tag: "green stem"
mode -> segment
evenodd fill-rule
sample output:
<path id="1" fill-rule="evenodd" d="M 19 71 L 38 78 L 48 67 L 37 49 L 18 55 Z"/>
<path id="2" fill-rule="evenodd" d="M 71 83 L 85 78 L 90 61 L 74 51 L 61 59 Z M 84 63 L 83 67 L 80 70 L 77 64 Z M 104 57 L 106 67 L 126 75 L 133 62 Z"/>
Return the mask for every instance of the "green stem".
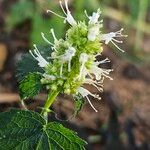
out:
<path id="1" fill-rule="evenodd" d="M 44 106 L 44 108 L 41 113 L 44 117 L 44 119 L 45 117 L 47 121 L 48 116 L 48 112 L 50 112 L 49 107 L 50 109 L 50 107 L 53 103 L 55 100 L 55 99 L 59 93 L 59 91 L 53 91 L 49 94 L 48 95 L 46 102 Z"/>

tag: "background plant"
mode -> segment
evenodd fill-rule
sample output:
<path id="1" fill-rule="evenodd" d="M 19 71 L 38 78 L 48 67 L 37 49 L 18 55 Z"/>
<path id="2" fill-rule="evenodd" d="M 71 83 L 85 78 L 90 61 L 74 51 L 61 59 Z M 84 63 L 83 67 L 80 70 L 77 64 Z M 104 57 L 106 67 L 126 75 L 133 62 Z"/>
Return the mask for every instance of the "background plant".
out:
<path id="1" fill-rule="evenodd" d="M 79 1 L 75 1 L 71 2 L 74 3 L 73 10 L 76 13 L 75 17 L 80 18 L 78 19 L 83 19 L 83 12 L 85 8 L 89 11 L 87 12 L 92 12 L 93 9 L 97 9 L 99 5 L 100 5 L 103 10 L 103 13 L 104 17 L 107 17 L 111 19 L 115 19 L 117 21 L 121 23 L 125 26 L 129 28 L 128 32 L 130 33 L 130 30 L 135 29 L 136 33 L 134 41 L 132 45 L 129 43 L 130 47 L 130 51 L 128 51 L 129 55 L 123 55 L 123 56 L 126 60 L 131 61 L 138 64 L 141 60 L 145 60 L 146 63 L 149 59 L 149 58 L 142 49 L 142 43 L 144 36 L 144 34 L 149 34 L 150 28 L 146 16 L 147 18 L 147 10 L 149 10 L 149 1 L 147 0 L 142 1 L 138 0 L 128 1 L 123 0 L 121 1 L 116 0 L 114 1 L 110 0 L 106 1 L 100 0 L 92 0 L 85 1 L 87 0 L 83 0 Z M 55 27 L 53 28 L 59 30 L 56 34 L 59 38 L 65 27 L 65 25 L 62 25 L 60 21 L 58 20 L 56 16 L 52 16 L 46 15 L 44 10 L 49 7 L 52 6 L 59 12 L 58 6 L 58 2 L 54 2 L 51 0 L 44 1 L 36 0 L 38 1 L 18 0 L 10 10 L 10 14 L 9 12 L 7 22 L 8 29 L 10 29 L 17 24 L 23 21 L 28 18 L 32 20 L 32 29 L 30 38 L 31 38 L 32 43 L 42 42 L 38 44 L 44 44 L 42 43 L 44 42 L 40 41 L 40 35 L 41 34 L 37 35 L 37 31 L 42 31 L 43 28 L 47 32 L 49 28 L 49 25 Z M 111 10 L 111 13 L 107 13 L 110 12 Z M 20 13 L 17 12 L 19 11 Z"/>

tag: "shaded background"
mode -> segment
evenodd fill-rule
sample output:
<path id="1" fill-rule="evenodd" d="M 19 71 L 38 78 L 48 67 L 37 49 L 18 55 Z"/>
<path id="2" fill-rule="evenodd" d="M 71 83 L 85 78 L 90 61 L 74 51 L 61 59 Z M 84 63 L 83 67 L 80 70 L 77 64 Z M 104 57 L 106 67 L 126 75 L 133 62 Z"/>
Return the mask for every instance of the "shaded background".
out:
<path id="1" fill-rule="evenodd" d="M 127 53 L 122 53 L 116 49 L 113 45 L 105 46 L 104 47 L 103 57 L 109 57 L 112 62 L 103 67 L 108 68 L 113 68 L 114 72 L 110 74 L 114 79 L 113 81 L 105 80 L 104 85 L 104 92 L 100 94 L 103 100 L 99 101 L 93 99 L 93 105 L 100 111 L 96 114 L 87 103 L 82 110 L 77 116 L 68 122 L 62 121 L 66 126 L 78 132 L 81 137 L 88 141 L 87 149 L 92 150 L 106 149 L 111 150 L 118 150 L 122 149 L 133 150 L 146 150 L 150 149 L 150 77 L 150 0 L 69 0 L 70 8 L 74 17 L 83 20 L 85 17 L 84 10 L 86 9 L 90 14 L 98 8 L 101 8 L 104 21 L 104 26 L 103 31 L 106 32 L 116 31 L 123 27 L 125 28 L 124 33 L 128 34 L 128 38 L 124 39 L 124 44 L 120 45 Z M 52 40 L 49 32 L 51 27 L 55 30 L 58 38 L 63 37 L 68 26 L 60 19 L 51 14 L 47 14 L 45 10 L 50 9 L 61 14 L 61 12 L 58 1 L 50 0 L 0 0 L 0 111 L 7 111 L 12 107 L 22 108 L 19 101 L 17 81 L 15 77 L 16 63 L 21 57 L 21 55 L 31 50 L 34 43 L 44 45 L 44 43 L 39 32 L 43 32 Z M 56 112 L 59 119 L 65 120 L 72 115 L 74 108 L 73 102 L 70 97 L 62 95 L 60 96 L 53 106 L 53 110 Z M 27 107 L 30 109 L 39 111 L 39 107 L 43 106 L 46 95 L 43 93 L 31 100 L 26 100 Z M 88 87 L 93 92 L 97 92 L 94 88 Z M 55 119 L 56 116 L 52 115 L 49 119 Z"/>

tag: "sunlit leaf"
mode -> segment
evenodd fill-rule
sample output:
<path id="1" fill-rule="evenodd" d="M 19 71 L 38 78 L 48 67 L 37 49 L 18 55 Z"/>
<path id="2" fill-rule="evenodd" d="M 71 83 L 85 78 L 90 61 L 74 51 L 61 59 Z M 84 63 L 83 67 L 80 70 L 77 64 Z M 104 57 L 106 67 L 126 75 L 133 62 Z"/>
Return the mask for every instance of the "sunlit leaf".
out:
<path id="1" fill-rule="evenodd" d="M 3 150 L 33 150 L 85 150 L 84 145 L 85 147 L 86 142 L 79 138 L 76 134 L 76 133 L 64 127 L 59 123 L 53 122 L 47 123 L 46 120 L 41 117 L 38 113 L 30 111 L 14 110 L 9 111 L 11 112 L 5 112 L 0 114 L 0 149 Z"/>

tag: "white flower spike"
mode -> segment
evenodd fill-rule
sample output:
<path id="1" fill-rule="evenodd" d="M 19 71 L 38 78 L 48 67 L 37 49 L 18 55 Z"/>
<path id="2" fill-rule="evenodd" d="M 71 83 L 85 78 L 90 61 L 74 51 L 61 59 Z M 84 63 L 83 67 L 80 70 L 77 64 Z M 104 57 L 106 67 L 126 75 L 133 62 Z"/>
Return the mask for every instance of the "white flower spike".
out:
<path id="1" fill-rule="evenodd" d="M 62 10 L 66 16 L 66 17 L 60 15 L 50 10 L 47 10 L 47 14 L 49 12 L 54 14 L 61 18 L 63 18 L 65 23 L 66 23 L 66 21 L 71 25 L 73 26 L 78 24 L 77 23 L 71 14 L 70 10 L 69 12 L 68 4 L 68 0 L 65 0 L 65 9 L 64 8 L 62 4 L 62 1 L 60 1 L 60 5 Z M 65 10 L 66 9 L 66 12 Z"/>
<path id="2" fill-rule="evenodd" d="M 101 39 L 102 40 L 106 43 L 104 44 L 108 44 L 110 42 L 114 44 L 120 51 L 124 52 L 125 51 L 121 49 L 121 47 L 120 49 L 116 43 L 123 43 L 123 41 L 115 39 L 115 38 L 122 37 L 127 37 L 127 35 L 123 35 L 122 33 L 123 29 L 122 27 L 119 31 L 115 32 L 111 32 L 106 34 L 102 34 Z"/>
<path id="3" fill-rule="evenodd" d="M 38 61 L 38 65 L 42 68 L 44 72 L 42 75 L 41 83 L 46 85 L 47 89 L 58 92 L 58 89 L 61 93 L 70 94 L 79 94 L 83 97 L 87 99 L 92 108 L 97 112 L 97 110 L 90 101 L 89 96 L 93 97 L 100 100 L 100 96 L 96 94 L 93 94 L 84 87 L 84 85 L 90 85 L 97 89 L 99 92 L 103 92 L 103 82 L 105 78 L 113 80 L 109 75 L 112 69 L 107 69 L 101 68 L 101 64 L 111 62 L 108 58 L 100 61 L 96 61 L 97 56 L 102 55 L 103 49 L 101 44 L 103 40 L 105 44 L 111 43 L 115 45 L 120 51 L 124 51 L 118 47 L 117 43 L 121 43 L 123 42 L 117 38 L 128 36 L 122 34 L 123 29 L 116 32 L 112 32 L 107 34 L 103 34 L 101 29 L 103 26 L 103 20 L 100 19 L 101 13 L 100 9 L 90 15 L 85 11 L 88 21 L 76 21 L 73 17 L 68 7 L 68 0 L 64 0 L 64 5 L 60 0 L 60 6 L 64 14 L 63 16 L 60 15 L 48 9 L 47 12 L 50 12 L 61 18 L 63 18 L 65 23 L 67 22 L 71 25 L 64 37 L 64 39 L 57 39 L 53 29 L 49 30 L 53 38 L 53 42 L 49 41 L 43 33 L 40 33 L 44 41 L 48 43 L 53 51 L 48 52 L 50 56 L 46 56 L 52 61 L 49 63 L 42 57 L 35 44 L 34 46 L 36 48 L 32 51 L 30 51 L 31 55 Z"/>
<path id="4" fill-rule="evenodd" d="M 31 50 L 29 51 L 30 53 L 33 57 L 34 58 L 38 61 L 38 65 L 42 68 L 46 67 L 48 64 L 48 63 L 42 56 L 37 48 L 35 44 L 33 45 L 35 48 L 33 52 Z"/>

